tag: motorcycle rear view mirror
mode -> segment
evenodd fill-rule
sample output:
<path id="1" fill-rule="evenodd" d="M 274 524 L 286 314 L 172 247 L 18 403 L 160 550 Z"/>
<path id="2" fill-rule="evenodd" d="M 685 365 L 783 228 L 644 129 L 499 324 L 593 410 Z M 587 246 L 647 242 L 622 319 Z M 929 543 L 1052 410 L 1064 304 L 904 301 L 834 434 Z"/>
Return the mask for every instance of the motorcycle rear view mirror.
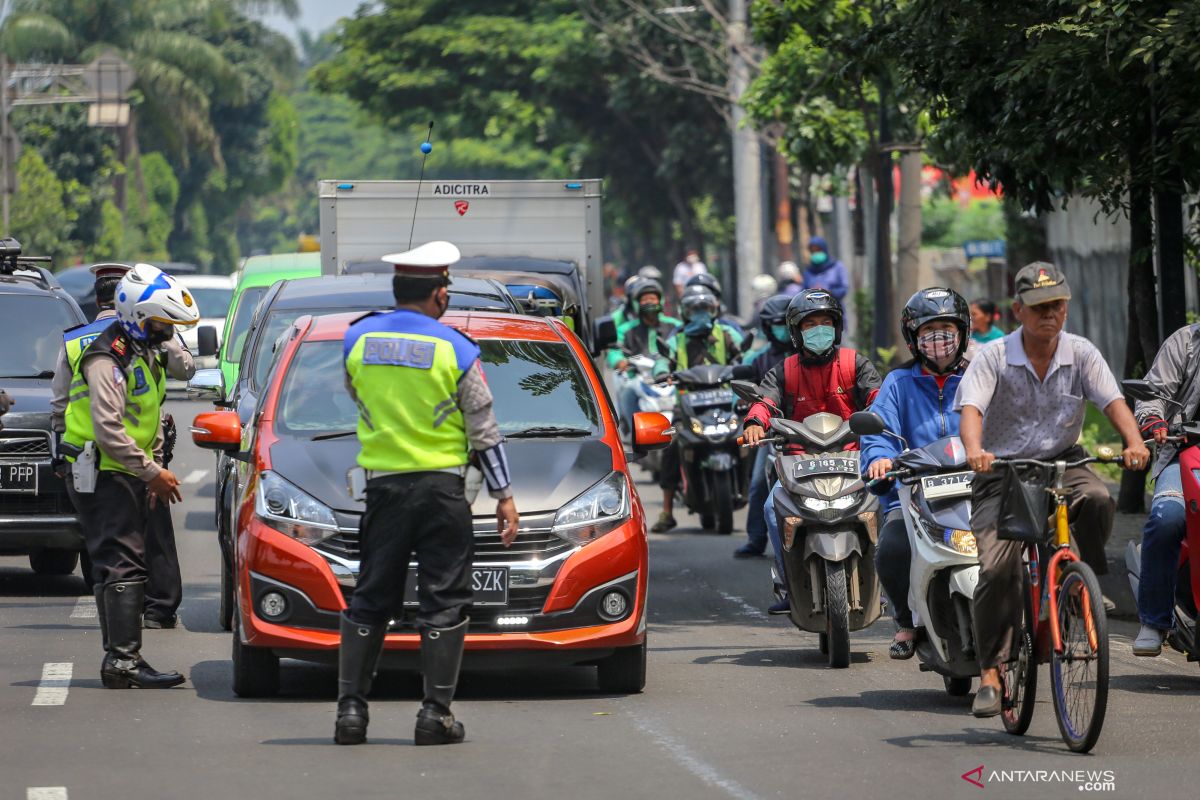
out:
<path id="1" fill-rule="evenodd" d="M 1126 394 L 1139 401 L 1152 401 L 1159 400 L 1175 406 L 1182 410 L 1182 404 L 1167 396 L 1162 389 L 1149 381 L 1138 379 L 1128 379 L 1121 382 L 1122 387 Z"/>
<path id="2" fill-rule="evenodd" d="M 879 435 L 887 432 L 884 420 L 877 414 L 867 411 L 860 411 L 852 414 L 849 420 L 850 429 L 857 435 Z"/>
<path id="3" fill-rule="evenodd" d="M 730 385 L 734 393 L 742 400 L 753 403 L 761 402 L 763 398 L 758 386 L 753 382 L 745 380 L 732 380 Z"/>

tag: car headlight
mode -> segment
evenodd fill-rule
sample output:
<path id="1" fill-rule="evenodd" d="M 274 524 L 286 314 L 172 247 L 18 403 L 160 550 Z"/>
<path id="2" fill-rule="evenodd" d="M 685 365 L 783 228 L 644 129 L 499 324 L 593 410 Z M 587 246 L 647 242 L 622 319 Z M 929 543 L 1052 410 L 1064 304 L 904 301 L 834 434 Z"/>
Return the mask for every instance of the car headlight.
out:
<path id="1" fill-rule="evenodd" d="M 618 472 L 613 472 L 581 494 L 561 507 L 555 516 L 552 528 L 553 533 L 576 545 L 584 545 L 614 530 L 630 518 L 629 488 L 625 476 Z"/>
<path id="2" fill-rule="evenodd" d="M 804 497 L 803 502 L 804 506 L 809 509 L 814 511 L 841 510 L 851 507 L 859 503 L 862 498 L 862 492 L 855 492 L 851 494 L 830 500 L 824 500 L 819 498 L 809 497 Z"/>
<path id="3" fill-rule="evenodd" d="M 321 542 L 337 533 L 337 524 L 333 510 L 270 470 L 260 473 L 256 500 L 256 515 L 275 529 L 310 546 Z"/>

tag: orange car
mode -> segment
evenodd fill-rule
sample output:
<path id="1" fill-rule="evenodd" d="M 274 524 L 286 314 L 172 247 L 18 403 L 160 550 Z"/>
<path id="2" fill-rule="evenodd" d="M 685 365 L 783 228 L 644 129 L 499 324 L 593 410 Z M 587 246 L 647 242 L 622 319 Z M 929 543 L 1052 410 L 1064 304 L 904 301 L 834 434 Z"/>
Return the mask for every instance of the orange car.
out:
<path id="1" fill-rule="evenodd" d="M 493 503 L 483 491 L 475 505 L 474 602 L 464 664 L 503 665 L 595 664 L 604 691 L 641 692 L 645 682 L 647 561 L 644 512 L 630 476 L 613 409 L 601 378 L 578 338 L 557 320 L 492 313 L 449 313 L 441 320 L 476 339 L 506 446 L 521 525 L 517 540 L 507 549 L 499 542 Z M 343 384 L 343 335 L 358 313 L 300 318 L 282 338 L 257 420 L 245 443 L 235 411 L 213 411 L 197 415 L 191 433 L 198 446 L 230 452 L 239 462 L 239 496 L 234 509 L 236 600 L 233 635 L 234 691 L 241 696 L 267 696 L 278 691 L 280 658 L 336 662 L 339 617 L 354 589 L 358 570 L 358 524 L 364 506 L 349 495 L 346 472 L 355 466 L 357 410 Z M 385 645 L 384 666 L 418 669 L 419 637 L 414 628 L 415 568 L 410 568 L 405 611 L 392 621 Z M 637 451 L 664 446 L 669 440 L 668 421 L 657 413 L 637 417 Z"/>

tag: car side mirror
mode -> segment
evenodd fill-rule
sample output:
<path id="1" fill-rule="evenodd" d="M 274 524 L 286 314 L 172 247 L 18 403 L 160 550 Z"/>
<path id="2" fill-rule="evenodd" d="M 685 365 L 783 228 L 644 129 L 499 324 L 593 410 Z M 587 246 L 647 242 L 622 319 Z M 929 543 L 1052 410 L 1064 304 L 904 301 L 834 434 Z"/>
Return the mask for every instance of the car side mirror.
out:
<path id="1" fill-rule="evenodd" d="M 218 334 L 215 327 L 210 325 L 199 326 L 197 333 L 198 356 L 204 357 L 215 356 L 219 350 Z"/>
<path id="2" fill-rule="evenodd" d="M 194 419 L 190 430 L 194 444 L 201 448 L 220 451 L 232 454 L 236 453 L 241 449 L 242 433 L 240 419 L 235 411 L 213 411 L 198 414 Z"/>
<path id="3" fill-rule="evenodd" d="M 219 403 L 224 401 L 225 395 L 224 376 L 220 369 L 202 369 L 196 371 L 187 386 L 187 392 L 189 399 Z"/>
<path id="4" fill-rule="evenodd" d="M 596 319 L 593 323 L 592 354 L 597 357 L 601 355 L 608 349 L 617 343 L 617 325 L 610 314 Z"/>
<path id="5" fill-rule="evenodd" d="M 733 380 L 730 384 L 733 391 L 740 399 L 750 403 L 756 403 L 762 401 L 763 397 L 760 390 L 756 384 L 747 380 Z"/>
<path id="6" fill-rule="evenodd" d="M 849 428 L 857 435 L 879 435 L 886 433 L 886 425 L 883 419 L 877 414 L 867 411 L 860 411 L 852 414 L 849 420 Z"/>
<path id="7" fill-rule="evenodd" d="M 641 455 L 654 450 L 662 449 L 670 445 L 674 432 L 669 419 L 663 414 L 656 412 L 638 412 L 633 415 L 633 449 L 636 454 Z"/>

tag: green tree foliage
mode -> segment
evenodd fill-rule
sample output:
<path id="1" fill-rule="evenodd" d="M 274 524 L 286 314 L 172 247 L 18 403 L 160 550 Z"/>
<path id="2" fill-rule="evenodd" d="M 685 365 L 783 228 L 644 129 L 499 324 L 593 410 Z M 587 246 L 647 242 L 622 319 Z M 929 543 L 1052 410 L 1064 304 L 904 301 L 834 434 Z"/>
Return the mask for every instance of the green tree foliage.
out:
<path id="1" fill-rule="evenodd" d="M 922 210 L 922 246 L 949 248 L 961 247 L 966 241 L 1004 239 L 1006 228 L 1003 208 L 1000 200 L 982 199 L 972 200 L 965 206 L 955 199 L 935 196 L 925 203 Z"/>
<path id="2" fill-rule="evenodd" d="M 92 249 L 92 257 L 98 261 L 111 261 L 121 258 L 126 254 L 125 233 L 125 225 L 120 211 L 112 201 L 106 201 L 101 205 L 100 216 L 101 223 L 96 241 Z"/>
<path id="3" fill-rule="evenodd" d="M 11 235 L 21 241 L 25 252 L 36 255 L 49 255 L 57 262 L 66 259 L 75 249 L 69 237 L 77 214 L 64 202 L 65 185 L 53 173 L 36 150 L 29 148 L 23 151 L 17 163 L 18 196 L 14 199 L 11 209 Z"/>
<path id="4" fill-rule="evenodd" d="M 164 155 L 160 153 L 150 153 L 142 156 L 132 167 L 131 174 L 140 175 L 140 185 L 135 184 L 136 195 L 129 202 L 127 211 L 128 233 L 126 240 L 126 255 L 148 261 L 166 261 L 171 259 L 168 247 L 168 241 L 174 226 L 174 215 L 180 192 L 178 179 Z"/>

